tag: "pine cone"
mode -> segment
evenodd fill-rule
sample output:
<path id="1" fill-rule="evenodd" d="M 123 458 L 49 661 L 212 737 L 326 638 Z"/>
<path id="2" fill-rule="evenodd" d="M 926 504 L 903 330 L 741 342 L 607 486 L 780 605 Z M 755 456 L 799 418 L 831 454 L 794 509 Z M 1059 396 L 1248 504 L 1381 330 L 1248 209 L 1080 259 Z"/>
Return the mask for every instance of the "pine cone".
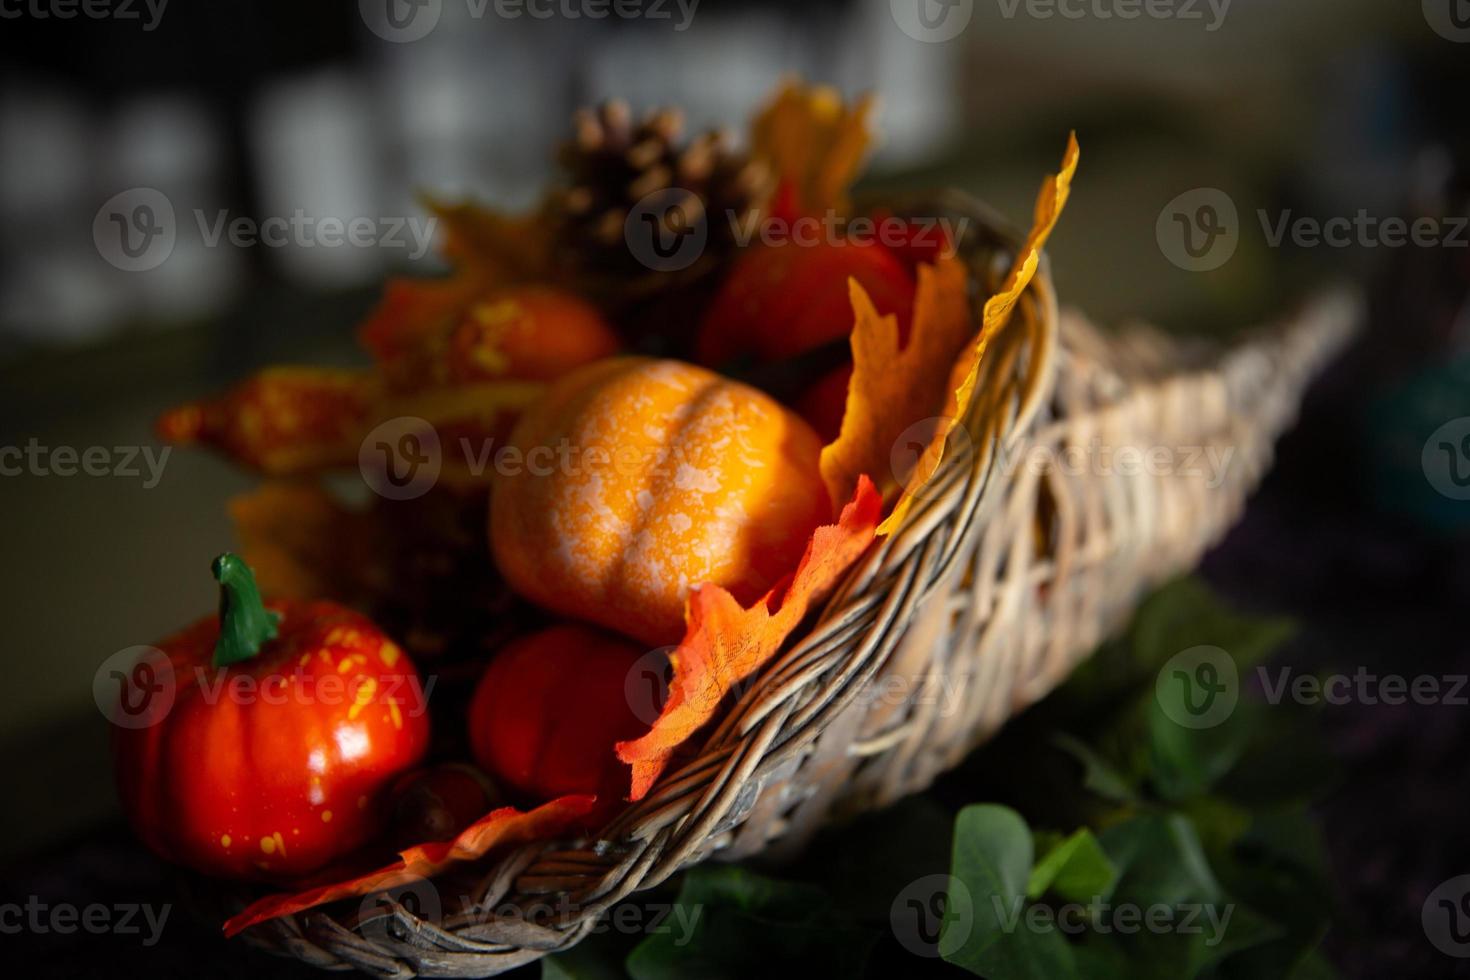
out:
<path id="1" fill-rule="evenodd" d="M 650 195 L 663 190 L 683 199 L 677 202 L 659 198 L 660 211 L 677 208 L 686 223 L 704 219 L 708 237 L 699 265 L 707 268 L 734 248 L 736 223 L 767 201 L 774 184 L 765 165 L 727 147 L 724 133 L 711 130 L 680 147 L 683 119 L 678 109 L 654 110 L 636 124 L 626 103 L 614 99 L 593 110 L 580 110 L 574 118 L 575 136 L 558 153 L 571 185 L 555 197 L 559 221 L 557 248 L 559 260 L 575 272 L 596 277 L 634 277 L 641 280 L 651 271 L 624 239 L 624 225 L 630 211 Z"/>

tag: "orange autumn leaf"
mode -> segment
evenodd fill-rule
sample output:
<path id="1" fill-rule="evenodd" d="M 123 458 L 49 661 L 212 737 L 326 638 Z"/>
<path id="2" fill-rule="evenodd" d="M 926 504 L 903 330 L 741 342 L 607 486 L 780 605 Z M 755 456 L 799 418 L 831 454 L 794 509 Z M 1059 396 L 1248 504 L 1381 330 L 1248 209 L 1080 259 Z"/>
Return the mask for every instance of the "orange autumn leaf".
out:
<path id="1" fill-rule="evenodd" d="M 639 739 L 617 743 L 618 757 L 633 767 L 631 798 L 637 801 L 648 792 L 678 746 L 713 717 L 726 691 L 753 673 L 773 656 L 815 603 L 824 597 L 873 540 L 883 502 L 871 482 L 862 477 L 836 523 L 816 529 L 795 572 L 748 608 L 743 608 L 725 589 L 707 583 L 692 590 L 686 607 L 686 636 L 670 657 L 673 673 L 668 699 L 651 730 Z"/>
<path id="2" fill-rule="evenodd" d="M 253 491 L 232 498 L 227 505 L 241 552 L 253 570 L 262 592 L 275 597 L 306 600 L 328 597 L 340 602 L 355 603 L 366 590 L 368 583 L 388 576 L 378 525 L 368 513 L 348 508 L 318 484 L 289 481 L 267 481 Z"/>
<path id="3" fill-rule="evenodd" d="M 933 265 L 920 265 L 908 344 L 902 347 L 897 317 L 879 314 L 860 284 L 848 282 L 856 321 L 850 338 L 854 367 L 839 437 L 822 450 L 822 474 L 834 499 L 846 499 L 862 474 L 879 475 L 886 497 L 899 477 L 893 473 L 893 449 L 908 429 L 938 413 L 942 405 L 941 393 L 950 371 L 974 333 L 967 291 L 968 276 L 964 264 L 955 257 L 943 257 Z"/>
<path id="4" fill-rule="evenodd" d="M 851 337 L 854 369 L 840 435 L 822 453 L 823 474 L 833 495 L 844 495 L 860 474 L 886 473 L 905 486 L 877 533 L 890 534 L 903 520 L 916 494 L 938 469 L 949 432 L 969 408 L 984 351 L 996 332 L 1006 324 L 1020 296 L 1031 282 L 1040 261 L 1041 251 L 1066 202 L 1080 152 L 1074 135 L 1070 137 L 1059 174 L 1046 178 L 1036 203 L 1034 223 L 1000 290 L 986 301 L 977 332 L 969 310 L 966 269 L 957 258 L 940 259 L 934 266 L 921 265 L 912 325 L 907 346 L 901 347 L 895 318 L 879 316 L 860 285 L 849 283 L 856 320 Z M 921 447 L 916 463 L 908 474 L 894 473 L 893 459 L 911 456 L 905 444 L 912 433 Z"/>
<path id="5" fill-rule="evenodd" d="M 450 203 L 425 196 L 423 202 L 445 231 L 441 252 L 455 265 L 464 267 L 482 287 L 553 278 L 551 264 L 553 222 L 544 207 L 519 214 L 508 214 L 471 202 Z"/>
<path id="6" fill-rule="evenodd" d="M 229 938 L 252 926 L 282 916 L 297 913 L 329 902 L 376 893 L 428 878 L 459 862 L 478 859 L 497 847 L 546 839 L 563 832 L 592 810 L 596 798 L 589 796 L 565 796 L 523 813 L 512 807 L 497 808 L 465 829 L 451 841 L 425 843 L 402 850 L 397 861 L 367 873 L 293 893 L 279 893 L 261 898 L 225 922 L 222 929 Z"/>
<path id="7" fill-rule="evenodd" d="M 862 167 L 875 136 L 871 120 L 876 101 L 869 95 L 861 97 L 849 108 L 835 88 L 787 82 L 751 123 L 752 157 L 764 161 L 795 195 L 794 206 L 800 214 L 832 209 L 844 213 L 848 205 L 847 194 Z"/>

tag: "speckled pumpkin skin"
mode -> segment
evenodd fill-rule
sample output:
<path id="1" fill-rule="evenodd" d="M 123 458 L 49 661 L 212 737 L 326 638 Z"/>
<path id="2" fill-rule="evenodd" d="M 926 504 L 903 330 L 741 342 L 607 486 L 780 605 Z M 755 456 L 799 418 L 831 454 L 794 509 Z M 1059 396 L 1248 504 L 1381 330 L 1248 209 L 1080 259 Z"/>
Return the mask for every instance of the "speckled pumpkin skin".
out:
<path id="1" fill-rule="evenodd" d="M 712 582 L 729 590 L 743 605 L 753 602 L 798 564 L 812 530 L 831 519 L 831 504 L 819 472 L 820 441 L 807 424 L 768 395 L 703 368 L 676 361 L 618 357 L 582 368 L 561 380 L 521 418 L 510 440 L 526 466 L 503 468 L 491 498 L 492 551 L 502 572 L 515 591 L 549 609 L 604 625 L 654 646 L 676 642 L 684 632 L 684 602 L 692 586 Z"/>
<path id="2" fill-rule="evenodd" d="M 168 660 L 176 694 L 170 711 L 148 727 L 114 729 L 114 744 L 121 803 L 139 837 L 158 855 L 211 876 L 288 883 L 322 868 L 372 839 L 381 827 L 380 800 L 398 776 L 416 766 L 428 748 L 427 694 L 409 658 L 364 616 L 333 603 L 277 600 L 265 604 L 281 616 L 279 634 L 256 658 L 219 670 L 210 663 L 220 624 L 210 616 L 158 645 Z"/>

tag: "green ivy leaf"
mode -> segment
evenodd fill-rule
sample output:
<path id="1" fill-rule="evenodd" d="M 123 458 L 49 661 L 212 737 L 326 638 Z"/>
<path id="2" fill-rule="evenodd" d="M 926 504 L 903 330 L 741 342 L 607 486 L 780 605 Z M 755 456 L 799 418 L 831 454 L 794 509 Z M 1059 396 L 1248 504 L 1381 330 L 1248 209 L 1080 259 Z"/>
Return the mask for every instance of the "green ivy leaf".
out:
<path id="1" fill-rule="evenodd" d="M 1078 760 L 1083 766 L 1083 787 L 1107 800 L 1115 802 L 1134 802 L 1137 798 L 1135 787 L 1125 775 L 1099 753 L 1074 737 L 1061 732 L 1052 737 L 1052 744 Z"/>
<path id="2" fill-rule="evenodd" d="M 1026 915 L 1026 891 L 1033 860 L 1033 838 L 1024 820 L 1012 809 L 994 805 L 973 805 L 961 810 L 956 821 L 951 874 L 967 889 L 973 913 L 971 923 L 955 917 L 946 917 L 940 943 L 943 950 L 955 943 L 955 929 L 968 930 L 957 947 L 944 956 L 946 961 L 988 980 L 1067 980 L 1080 977 L 1071 949 L 1060 931 L 1031 928 Z"/>
<path id="3" fill-rule="evenodd" d="M 1097 896 L 1104 899 L 1110 896 L 1118 878 L 1118 871 L 1090 830 L 1082 828 L 1052 847 L 1038 860 L 1029 877 L 1027 888 L 1028 897 L 1036 899 L 1049 892 L 1069 901 L 1086 902 Z"/>
<path id="4" fill-rule="evenodd" d="M 769 971 L 773 963 L 792 973 L 851 975 L 860 973 L 878 934 L 833 911 L 830 898 L 819 886 L 771 879 L 734 865 L 700 865 L 685 872 L 675 912 L 695 924 L 687 935 L 655 934 L 643 940 L 628 956 L 625 967 L 634 980 L 723 979 L 740 980 Z"/>

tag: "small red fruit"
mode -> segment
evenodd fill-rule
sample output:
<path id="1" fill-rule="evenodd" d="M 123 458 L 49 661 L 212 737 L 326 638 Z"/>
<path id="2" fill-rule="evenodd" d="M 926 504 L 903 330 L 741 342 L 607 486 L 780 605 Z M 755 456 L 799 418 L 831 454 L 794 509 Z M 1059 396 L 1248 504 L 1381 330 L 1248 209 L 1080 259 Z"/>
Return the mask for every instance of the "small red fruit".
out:
<path id="1" fill-rule="evenodd" d="M 752 247 L 738 258 L 705 317 L 698 335 L 696 357 L 703 364 L 717 366 L 746 353 L 766 362 L 789 358 L 848 336 L 854 323 L 848 284 L 849 277 L 859 282 L 880 313 L 897 315 L 901 332 L 906 332 L 916 290 L 913 273 L 890 250 L 877 242 L 838 241 L 806 246 L 790 243 Z"/>
<path id="2" fill-rule="evenodd" d="M 395 778 L 417 764 L 428 746 L 429 729 L 424 690 L 410 660 L 364 616 L 331 602 L 261 601 L 248 567 L 234 555 L 223 555 L 213 565 L 221 587 L 221 612 L 160 643 L 161 656 L 122 678 L 118 710 L 127 715 L 166 686 L 174 698 L 140 723 L 121 723 L 114 736 L 122 805 L 139 837 L 158 855 L 210 875 L 285 882 L 310 874 L 371 840 L 381 829 L 381 804 Z"/>
<path id="3" fill-rule="evenodd" d="M 498 653 L 484 672 L 472 700 L 469 717 L 471 747 L 476 760 L 504 789 L 534 804 L 570 794 L 596 794 L 600 804 L 614 806 L 628 795 L 631 770 L 615 756 L 615 743 L 645 734 L 650 723 L 637 717 L 627 692 L 629 677 L 644 652 L 639 646 L 610 634 L 575 624 L 563 624 L 520 638 Z"/>

